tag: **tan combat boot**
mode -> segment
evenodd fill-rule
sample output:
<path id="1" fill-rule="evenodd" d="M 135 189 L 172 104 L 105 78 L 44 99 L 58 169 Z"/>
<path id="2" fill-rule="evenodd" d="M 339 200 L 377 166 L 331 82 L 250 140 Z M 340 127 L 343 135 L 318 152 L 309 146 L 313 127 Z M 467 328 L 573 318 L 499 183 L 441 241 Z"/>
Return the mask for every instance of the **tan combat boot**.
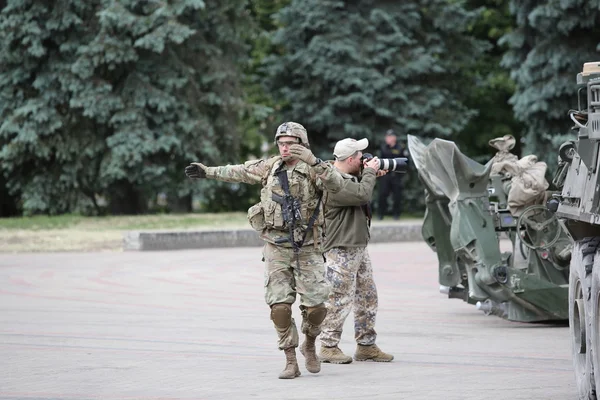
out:
<path id="1" fill-rule="evenodd" d="M 316 354 L 315 343 L 316 338 L 305 334 L 305 340 L 302 344 L 300 348 L 301 352 L 305 358 L 305 365 L 307 370 L 312 373 L 316 373 L 320 372 L 321 367 L 320 362 Z"/>
<path id="2" fill-rule="evenodd" d="M 284 350 L 286 358 L 286 365 L 284 370 L 279 374 L 279 379 L 293 379 L 301 375 L 297 362 L 295 348 L 291 347 Z"/>
<path id="3" fill-rule="evenodd" d="M 320 358 L 321 362 L 327 363 L 340 364 L 348 364 L 352 362 L 352 357 L 344 354 L 338 347 L 339 346 L 329 347 L 321 346 L 319 358 Z"/>
<path id="4" fill-rule="evenodd" d="M 358 345 L 354 357 L 355 361 L 366 361 L 370 360 L 378 362 L 389 362 L 393 360 L 393 355 L 385 353 L 379 349 L 377 345 L 373 344 L 374 345 Z"/>

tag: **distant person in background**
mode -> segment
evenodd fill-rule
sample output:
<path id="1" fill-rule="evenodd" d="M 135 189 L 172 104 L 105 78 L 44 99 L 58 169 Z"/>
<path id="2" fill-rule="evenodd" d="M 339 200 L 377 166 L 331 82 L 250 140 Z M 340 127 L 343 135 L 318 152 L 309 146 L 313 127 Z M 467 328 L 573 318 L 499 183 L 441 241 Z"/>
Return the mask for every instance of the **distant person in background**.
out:
<path id="1" fill-rule="evenodd" d="M 378 204 L 377 211 L 379 220 L 382 220 L 387 213 L 388 209 L 388 197 L 392 195 L 392 214 L 394 219 L 398 220 L 402 211 L 402 200 L 403 188 L 402 175 L 397 173 L 389 173 L 379 178 Z M 380 150 L 379 159 L 387 158 L 408 157 L 408 152 L 405 146 L 397 142 L 397 137 L 394 131 L 391 129 L 385 133 L 385 141 Z"/>

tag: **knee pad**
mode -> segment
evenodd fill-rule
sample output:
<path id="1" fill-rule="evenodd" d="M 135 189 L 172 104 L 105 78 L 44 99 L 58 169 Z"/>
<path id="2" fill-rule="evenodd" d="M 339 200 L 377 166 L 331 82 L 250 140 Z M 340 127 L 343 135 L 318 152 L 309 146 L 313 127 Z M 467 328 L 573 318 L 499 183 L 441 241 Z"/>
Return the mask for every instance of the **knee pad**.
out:
<path id="1" fill-rule="evenodd" d="M 314 307 L 308 307 L 306 310 L 306 318 L 310 324 L 317 326 L 321 324 L 325 318 L 327 314 L 327 308 L 322 304 Z"/>
<path id="2" fill-rule="evenodd" d="M 292 317 L 291 305 L 286 303 L 280 303 L 274 304 L 271 308 L 271 319 L 274 323 L 276 327 L 284 329 L 290 326 Z"/>

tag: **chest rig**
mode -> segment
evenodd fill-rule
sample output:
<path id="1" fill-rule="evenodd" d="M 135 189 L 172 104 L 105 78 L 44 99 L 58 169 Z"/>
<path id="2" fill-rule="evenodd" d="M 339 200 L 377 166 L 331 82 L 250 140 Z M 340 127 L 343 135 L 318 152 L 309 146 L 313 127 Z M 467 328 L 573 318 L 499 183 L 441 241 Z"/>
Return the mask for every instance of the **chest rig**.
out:
<path id="1" fill-rule="evenodd" d="M 323 192 L 317 189 L 315 182 L 316 177 L 311 169 L 305 164 L 298 165 L 289 171 L 284 162 L 279 158 L 272 163 L 272 167 L 263 179 L 263 188 L 261 192 L 261 199 L 267 228 L 278 230 L 286 232 L 288 236 L 275 240 L 277 244 L 289 242 L 292 246 L 297 254 L 305 241 L 308 233 L 315 227 L 322 226 L 324 222 L 321 201 Z M 317 236 L 312 239 L 317 240 Z"/>

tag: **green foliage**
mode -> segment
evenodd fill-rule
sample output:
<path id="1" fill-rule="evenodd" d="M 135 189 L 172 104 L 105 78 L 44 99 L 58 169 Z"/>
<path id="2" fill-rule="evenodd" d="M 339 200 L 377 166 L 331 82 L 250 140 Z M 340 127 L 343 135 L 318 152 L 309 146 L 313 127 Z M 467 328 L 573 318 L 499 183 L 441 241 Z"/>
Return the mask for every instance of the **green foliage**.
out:
<path id="1" fill-rule="evenodd" d="M 287 116 L 303 116 L 302 122 L 311 131 L 311 138 L 338 139 L 349 136 L 371 138 L 375 134 L 397 126 L 401 132 L 432 136 L 447 136 L 463 127 L 472 114 L 460 103 L 460 94 L 465 81 L 464 70 L 483 49 L 483 45 L 466 35 L 465 29 L 476 15 L 466 11 L 459 2 L 435 1 L 406 2 L 366 1 L 355 3 L 310 0 L 312 1 L 293 1 L 279 13 L 278 17 L 284 26 L 275 33 L 274 42 L 280 49 L 280 53 L 266 58 L 265 66 L 268 76 L 264 84 L 287 103 Z"/>
<path id="2" fill-rule="evenodd" d="M 481 9 L 478 19 L 474 21 L 469 31 L 475 38 L 489 42 L 489 49 L 477 59 L 475 64 L 470 72 L 472 84 L 467 93 L 465 104 L 478 112 L 462 130 L 452 137 L 462 152 L 479 162 L 484 163 L 495 155 L 495 150 L 487 143 L 491 139 L 509 134 L 514 135 L 517 141 L 513 153 L 520 155 L 520 140 L 525 128 L 523 124 L 515 119 L 512 108 L 508 101 L 514 93 L 515 85 L 507 70 L 500 66 L 500 61 L 507 47 L 499 44 L 499 39 L 508 32 L 512 30 L 515 23 L 509 12 L 509 0 L 472 0 L 468 2 L 468 7 L 474 9 Z"/>
<path id="3" fill-rule="evenodd" d="M 327 154 L 330 158 L 334 141 L 347 137 L 368 137 L 374 151 L 381 142 L 383 134 L 388 128 L 394 128 L 402 134 L 413 134 L 430 137 L 447 137 L 461 130 L 475 113 L 463 104 L 466 90 L 471 84 L 468 71 L 487 45 L 468 35 L 467 29 L 477 16 L 477 12 L 465 10 L 463 2 L 439 0 L 392 2 L 378 0 L 355 2 L 312 0 L 294 0 L 276 15 L 282 26 L 272 37 L 278 51 L 265 58 L 265 85 L 284 105 L 282 119 L 296 120 L 307 127 L 311 142 L 319 154 Z M 409 191 L 416 193 L 414 197 L 422 203 L 422 190 L 415 177 L 409 184 Z M 406 206 L 420 206 L 411 201 Z"/>
<path id="4" fill-rule="evenodd" d="M 138 0 L 66 0 L 55 2 L 15 0 L 8 1 L 0 16 L 1 49 L 0 62 L 5 67 L 0 74 L 0 107 L 3 123 L 0 127 L 0 140 L 3 145 L 0 158 L 10 192 L 22 195 L 24 212 L 62 213 L 86 207 L 83 197 L 101 214 L 100 197 L 107 199 L 111 212 L 144 212 L 148 199 L 159 192 L 167 192 L 178 198 L 190 196 L 193 186 L 184 178 L 183 168 L 191 160 L 210 162 L 236 159 L 240 149 L 239 117 L 243 103 L 239 72 L 248 51 L 242 33 L 249 21 L 242 0 L 216 4 L 195 0 L 176 0 L 168 2 L 150 2 Z M 229 149 L 221 155 L 217 149 Z"/>
<path id="5" fill-rule="evenodd" d="M 268 33 L 275 30 L 277 26 L 272 16 L 282 7 L 287 4 L 289 0 L 248 0 L 247 5 L 247 10 L 253 21 L 252 29 L 247 29 L 244 36 L 249 48 L 250 59 L 243 70 L 243 94 L 245 102 L 240 122 L 241 130 L 239 159 L 243 160 L 266 156 L 264 147 L 266 143 L 272 142 L 272 130 L 267 122 L 275 118 L 274 112 L 278 105 L 268 92 L 259 84 L 264 75 L 260 72 L 260 67 L 264 59 L 274 48 L 269 38 Z M 254 185 L 242 185 L 219 182 L 200 182 L 201 189 L 197 196 L 204 211 L 221 212 L 229 210 L 245 210 L 260 200 L 260 186 Z"/>
<path id="6" fill-rule="evenodd" d="M 242 0 L 207 3 L 206 17 L 196 22 L 194 26 L 201 34 L 202 40 L 192 41 L 193 46 L 188 50 L 190 54 L 195 54 L 193 66 L 196 75 L 200 77 L 201 90 L 210 94 L 206 99 L 206 103 L 197 113 L 209 116 L 209 129 L 214 145 L 207 148 L 202 136 L 194 138 L 190 143 L 195 144 L 195 155 L 190 155 L 187 160 L 200 160 L 208 165 L 223 165 L 229 163 L 238 163 L 246 159 L 251 155 L 260 156 L 259 150 L 262 139 L 254 128 L 256 120 L 264 108 L 253 98 L 247 95 L 245 73 L 251 61 L 251 38 L 256 35 L 257 27 L 247 8 L 247 2 Z M 256 188 L 248 185 L 243 185 L 239 188 L 223 182 L 205 182 L 201 183 L 185 181 L 184 188 L 179 188 L 178 193 L 187 193 L 185 187 L 194 186 L 193 195 L 203 201 L 207 199 L 215 199 L 214 203 L 206 205 L 205 210 L 222 210 L 222 203 L 233 206 L 227 210 L 246 210 L 248 202 L 257 195 Z M 180 170 L 173 171 L 180 181 L 183 165 Z"/>
<path id="7" fill-rule="evenodd" d="M 599 9 L 589 2 L 570 0 L 537 2 L 509 0 L 425 0 L 397 2 L 374 0 L 351 2 L 328 0 L 226 0 L 218 2 L 195 0 L 148 1 L 144 0 L 0 0 L 0 112 L 1 214 L 142 213 L 155 206 L 166 212 L 190 210 L 193 198 L 207 211 L 244 210 L 259 199 L 259 185 L 238 185 L 213 181 L 193 182 L 185 178 L 182 170 L 191 160 L 221 166 L 271 154 L 274 128 L 282 121 L 295 119 L 307 127 L 313 150 L 320 158 L 330 158 L 334 142 L 344 137 L 368 137 L 375 152 L 387 129 L 426 138 L 443 137 L 455 141 L 464 153 L 483 163 L 495 152 L 487 143 L 492 138 L 512 133 L 518 139 L 515 153 L 536 153 L 553 167 L 557 148 L 572 132 L 567 110 L 577 107 L 575 77 L 584 62 L 597 60 L 599 45 Z M 405 202 L 407 212 L 423 208 L 422 189 L 412 169 L 406 178 Z M 166 196 L 167 204 L 153 205 L 158 193 Z M 519 149 L 521 135 L 527 148 Z"/>
<path id="8" fill-rule="evenodd" d="M 248 41 L 251 47 L 251 58 L 245 70 L 245 90 L 247 102 L 251 108 L 244 116 L 244 130 L 247 134 L 252 147 L 248 149 L 248 154 L 259 155 L 263 151 L 261 147 L 264 141 L 272 141 L 271 131 L 267 129 L 266 121 L 275 118 L 274 111 L 278 106 L 276 102 L 261 84 L 261 80 L 266 78 L 260 68 L 265 58 L 275 50 L 268 34 L 279 28 L 272 16 L 290 1 L 288 0 L 248 0 L 248 8 L 257 28 L 248 37 Z"/>
<path id="9" fill-rule="evenodd" d="M 598 60 L 600 29 L 600 10 L 595 2 L 584 2 L 575 0 L 551 1 L 520 1 L 512 0 L 511 5 L 511 12 L 516 19 L 517 28 L 503 36 L 502 43 L 506 43 L 509 49 L 503 57 L 502 64 L 511 70 L 511 77 L 516 81 L 516 92 L 509 101 L 513 106 L 515 116 L 527 126 L 526 144 L 526 152 L 535 154 L 548 163 L 550 168 L 555 167 L 558 145 L 574 135 L 570 129 L 573 125 L 567 114 L 570 109 L 577 108 L 577 95 L 576 74 L 581 71 L 583 63 Z"/>

